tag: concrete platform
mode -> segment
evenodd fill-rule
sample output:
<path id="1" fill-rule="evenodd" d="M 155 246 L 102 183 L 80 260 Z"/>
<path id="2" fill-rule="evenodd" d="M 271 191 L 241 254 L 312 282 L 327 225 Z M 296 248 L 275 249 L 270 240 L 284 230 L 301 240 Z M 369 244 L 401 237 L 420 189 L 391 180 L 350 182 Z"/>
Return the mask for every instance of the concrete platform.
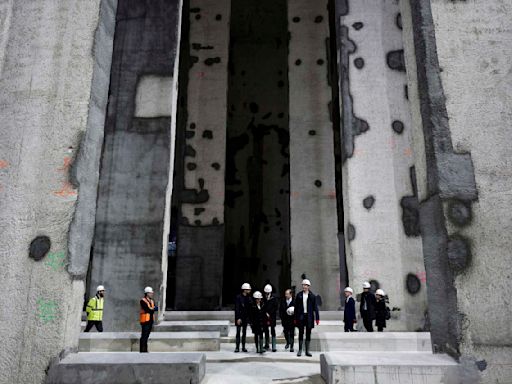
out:
<path id="1" fill-rule="evenodd" d="M 464 384 L 459 376 L 458 364 L 450 357 L 446 355 L 435 355 L 430 353 L 392 352 L 385 353 L 377 352 L 329 352 L 320 355 L 321 375 L 327 384 L 341 383 L 346 384 L 393 384 L 397 383 L 420 384 Z"/>
<path id="2" fill-rule="evenodd" d="M 430 333 L 420 332 L 387 332 L 379 333 L 375 332 L 371 333 L 365 332 L 344 333 L 336 332 L 320 332 L 312 334 L 311 343 L 311 351 L 380 351 L 393 352 L 406 351 L 432 353 L 432 346 Z"/>
<path id="3" fill-rule="evenodd" d="M 45 384 L 141 384 L 167 384 L 171 382 L 175 384 L 200 384 L 205 375 L 205 355 L 200 353 L 155 353 L 147 354 L 119 352 L 115 353 L 80 353 L 70 354 L 57 364 L 50 368 Z"/>
<path id="4" fill-rule="evenodd" d="M 164 321 L 154 326 L 154 331 L 157 332 L 219 332 L 221 336 L 228 336 L 230 328 L 230 324 L 229 320 L 183 320 L 181 321 Z"/>
<path id="5" fill-rule="evenodd" d="M 152 332 L 150 336 L 148 347 L 150 352 L 183 352 L 206 351 L 218 351 L 220 347 L 220 336 L 219 332 Z M 81 333 L 79 341 L 79 352 L 139 352 L 139 346 L 140 332 L 104 332 L 102 333 Z"/>

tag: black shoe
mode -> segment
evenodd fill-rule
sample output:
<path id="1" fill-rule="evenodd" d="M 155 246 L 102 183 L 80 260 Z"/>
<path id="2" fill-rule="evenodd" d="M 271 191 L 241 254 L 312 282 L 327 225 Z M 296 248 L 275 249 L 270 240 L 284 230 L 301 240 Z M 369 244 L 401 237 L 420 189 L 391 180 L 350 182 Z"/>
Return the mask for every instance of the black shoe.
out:
<path id="1" fill-rule="evenodd" d="M 289 348 L 289 344 L 286 344 L 285 347 L 285 349 L 288 349 Z"/>
<path id="2" fill-rule="evenodd" d="M 234 352 L 236 353 L 240 352 L 239 348 L 236 348 Z"/>
<path id="3" fill-rule="evenodd" d="M 248 352 L 248 351 L 244 346 L 242 349 L 242 352 Z"/>
<path id="4" fill-rule="evenodd" d="M 312 355 L 309 350 L 310 342 L 306 341 L 305 346 L 305 355 L 309 357 L 312 357 Z"/>
<path id="5" fill-rule="evenodd" d="M 299 349 L 297 353 L 297 355 L 299 358 L 302 354 L 302 350 Z"/>
<path id="6" fill-rule="evenodd" d="M 292 346 L 290 349 L 290 352 L 294 352 L 294 348 Z"/>

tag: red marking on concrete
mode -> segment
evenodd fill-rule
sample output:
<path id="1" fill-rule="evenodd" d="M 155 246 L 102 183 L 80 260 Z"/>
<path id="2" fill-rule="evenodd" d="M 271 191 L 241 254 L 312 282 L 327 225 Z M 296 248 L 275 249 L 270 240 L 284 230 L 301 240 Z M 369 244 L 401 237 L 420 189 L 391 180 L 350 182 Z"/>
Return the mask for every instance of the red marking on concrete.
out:
<path id="1" fill-rule="evenodd" d="M 396 140 L 394 138 L 390 138 L 389 142 L 388 143 L 391 149 L 395 149 L 396 147 Z"/>
<path id="2" fill-rule="evenodd" d="M 68 171 L 72 163 L 72 158 L 67 156 L 68 157 L 64 157 L 64 163 L 62 167 L 56 169 L 59 171 L 64 172 Z"/>
<path id="3" fill-rule="evenodd" d="M 404 151 L 404 155 L 409 157 L 412 156 L 413 151 L 412 150 L 411 148 L 406 148 Z"/>
<path id="4" fill-rule="evenodd" d="M 365 151 L 361 149 L 358 149 L 354 148 L 353 152 L 353 156 L 357 156 L 364 155 Z"/>
<path id="5" fill-rule="evenodd" d="M 295 191 L 293 192 L 291 192 L 290 195 L 292 198 L 298 198 L 300 194 L 299 192 Z"/>
<path id="6" fill-rule="evenodd" d="M 78 194 L 77 193 L 69 182 L 65 181 L 62 186 L 60 190 L 52 192 L 57 196 L 62 197 L 76 196 Z"/>
<path id="7" fill-rule="evenodd" d="M 204 78 L 205 76 L 205 72 L 198 72 L 197 74 L 198 78 Z"/>
<path id="8" fill-rule="evenodd" d="M 9 163 L 5 160 L 0 160 L 0 169 L 5 169 L 9 167 Z"/>
<path id="9" fill-rule="evenodd" d="M 416 274 L 416 275 L 421 282 L 424 283 L 427 281 L 426 272 L 424 271 L 422 272 L 420 272 Z"/>
<path id="10" fill-rule="evenodd" d="M 335 199 L 336 197 L 336 191 L 334 190 L 330 191 L 327 194 L 328 197 L 332 199 Z"/>

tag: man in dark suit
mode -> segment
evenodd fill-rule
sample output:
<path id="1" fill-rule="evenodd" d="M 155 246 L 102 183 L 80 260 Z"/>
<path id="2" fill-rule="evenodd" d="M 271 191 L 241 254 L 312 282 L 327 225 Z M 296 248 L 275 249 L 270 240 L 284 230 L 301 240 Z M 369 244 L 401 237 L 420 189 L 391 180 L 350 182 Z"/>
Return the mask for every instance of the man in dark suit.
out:
<path id="1" fill-rule="evenodd" d="M 312 356 L 309 350 L 311 335 L 311 331 L 314 327 L 314 323 L 319 324 L 320 320 L 316 297 L 317 296 L 310 291 L 311 282 L 307 279 L 303 279 L 302 284 L 303 290 L 296 295 L 295 302 L 295 324 L 299 329 L 299 349 L 297 356 L 302 356 L 302 351 L 304 335 L 304 328 L 306 331 L 306 339 L 305 344 L 306 356 Z"/>
<path id="2" fill-rule="evenodd" d="M 235 313 L 236 337 L 236 346 L 235 353 L 240 351 L 240 340 L 242 342 L 242 351 L 247 353 L 246 344 L 246 333 L 248 322 L 249 324 L 252 301 L 250 296 L 251 288 L 250 284 L 244 283 L 241 287 L 241 293 L 237 295 L 235 302 Z M 240 339 L 240 333 L 242 333 L 242 338 Z"/>
<path id="3" fill-rule="evenodd" d="M 353 325 L 356 321 L 356 316 L 355 301 L 353 297 L 353 291 L 351 287 L 346 287 L 344 291 L 345 296 L 344 317 L 344 332 L 354 332 Z"/>
<path id="4" fill-rule="evenodd" d="M 290 348 L 290 352 L 294 352 L 294 329 L 295 331 L 294 322 L 294 305 L 295 305 L 291 289 L 287 289 L 285 292 L 285 297 L 281 300 L 280 307 L 280 316 L 283 328 L 286 344 L 285 349 Z"/>
<path id="5" fill-rule="evenodd" d="M 370 291 L 371 285 L 367 282 L 363 282 L 363 291 L 361 295 L 360 311 L 364 326 L 368 332 L 373 332 L 373 321 L 375 318 L 375 311 L 376 299 L 374 294 Z"/>

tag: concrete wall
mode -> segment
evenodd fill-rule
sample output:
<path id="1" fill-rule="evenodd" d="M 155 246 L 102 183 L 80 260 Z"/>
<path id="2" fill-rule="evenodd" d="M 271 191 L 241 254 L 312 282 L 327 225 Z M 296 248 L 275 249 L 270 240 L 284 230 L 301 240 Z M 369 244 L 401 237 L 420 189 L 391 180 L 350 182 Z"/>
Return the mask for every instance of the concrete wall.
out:
<path id="1" fill-rule="evenodd" d="M 107 289 L 108 303 L 104 312 L 104 327 L 108 330 L 129 330 L 138 328 L 139 299 L 145 286 L 152 286 L 157 292 L 159 305 L 163 308 L 167 267 L 166 258 L 172 178 L 174 123 L 178 57 L 181 5 L 180 0 L 162 0 L 147 2 L 135 0 L 121 0 L 118 8 L 111 77 L 108 116 L 105 123 L 105 138 L 101 165 L 92 266 L 90 295 L 94 294 L 95 286 L 102 283 Z"/>
<path id="2" fill-rule="evenodd" d="M 510 63 L 512 31 L 510 25 L 512 6 L 508 1 L 488 1 L 484 7 L 475 1 L 449 2 L 435 0 L 431 2 L 423 1 L 402 4 L 404 15 L 413 15 L 407 22 L 410 33 L 414 35 L 414 45 L 406 47 L 408 67 L 417 64 L 417 73 L 410 72 L 409 82 L 416 93 L 412 102 L 417 104 L 414 120 L 422 122 L 422 130 L 416 133 L 424 138 L 424 152 L 418 154 L 425 166 L 418 181 L 420 188 L 423 233 L 433 340 L 438 348 L 459 356 L 466 368 L 467 382 L 500 383 L 509 382 L 512 376 L 511 329 L 509 323 L 511 309 L 507 293 L 511 259 L 510 254 L 510 201 L 512 156 L 510 152 L 511 138 L 509 127 L 512 116 L 510 109 L 511 99 Z"/>
<path id="3" fill-rule="evenodd" d="M 266 0 L 255 2 L 251 0 L 241 0 L 231 2 L 230 52 L 228 94 L 227 148 L 226 155 L 226 200 L 225 286 L 226 301 L 232 303 L 243 282 L 248 281 L 254 285 L 254 289 L 262 290 L 265 283 L 272 283 L 275 290 L 282 291 L 290 286 L 289 180 L 288 121 L 287 35 L 288 31 L 286 0 Z"/>
<path id="4" fill-rule="evenodd" d="M 182 152 L 183 160 L 177 172 L 182 188 L 178 192 L 178 204 L 180 208 L 180 221 L 177 235 L 176 282 L 170 282 L 176 286 L 175 305 L 176 309 L 217 309 L 220 305 L 222 292 L 224 257 L 224 207 L 227 98 L 230 1 L 191 0 L 185 3 L 184 15 L 187 19 L 184 26 L 184 56 L 186 61 L 181 71 L 181 80 L 186 83 L 181 90 L 182 106 L 180 117 L 180 133 L 184 144 Z"/>
<path id="5" fill-rule="evenodd" d="M 362 291 L 362 281 L 370 281 L 388 294 L 391 308 L 395 308 L 390 325 L 397 329 L 417 330 L 425 327 L 426 298 L 425 275 L 419 226 L 419 207 L 417 195 L 414 151 L 411 129 L 411 115 L 408 97 L 407 80 L 403 58 L 402 25 L 398 0 L 375 1 L 367 0 L 348 0 L 337 3 L 340 17 L 340 84 L 342 107 L 342 136 L 343 182 L 347 261 L 350 285 L 358 292 Z"/>
<path id="6" fill-rule="evenodd" d="M 8 304 L 0 307 L 0 337 L 3 343 L 0 353 L 0 383 L 42 383 L 50 361 L 64 349 L 77 347 L 84 290 L 84 277 L 87 267 L 94 223 L 95 199 L 112 53 L 116 1 L 3 1 L 0 5 L 0 115 L 2 119 L 0 150 L 0 254 L 3 268 L 0 278 L 0 287 Z"/>
<path id="7" fill-rule="evenodd" d="M 339 275 L 338 230 L 336 200 L 334 144 L 332 123 L 330 117 L 332 95 L 329 83 L 327 58 L 328 54 L 329 21 L 327 1 L 294 0 L 288 2 L 288 19 L 290 35 L 288 64 L 289 72 L 290 144 L 290 216 L 292 263 L 291 270 L 292 284 L 300 288 L 303 273 L 311 280 L 313 292 L 322 297 L 322 309 L 337 310 L 340 304 L 339 293 Z"/>

